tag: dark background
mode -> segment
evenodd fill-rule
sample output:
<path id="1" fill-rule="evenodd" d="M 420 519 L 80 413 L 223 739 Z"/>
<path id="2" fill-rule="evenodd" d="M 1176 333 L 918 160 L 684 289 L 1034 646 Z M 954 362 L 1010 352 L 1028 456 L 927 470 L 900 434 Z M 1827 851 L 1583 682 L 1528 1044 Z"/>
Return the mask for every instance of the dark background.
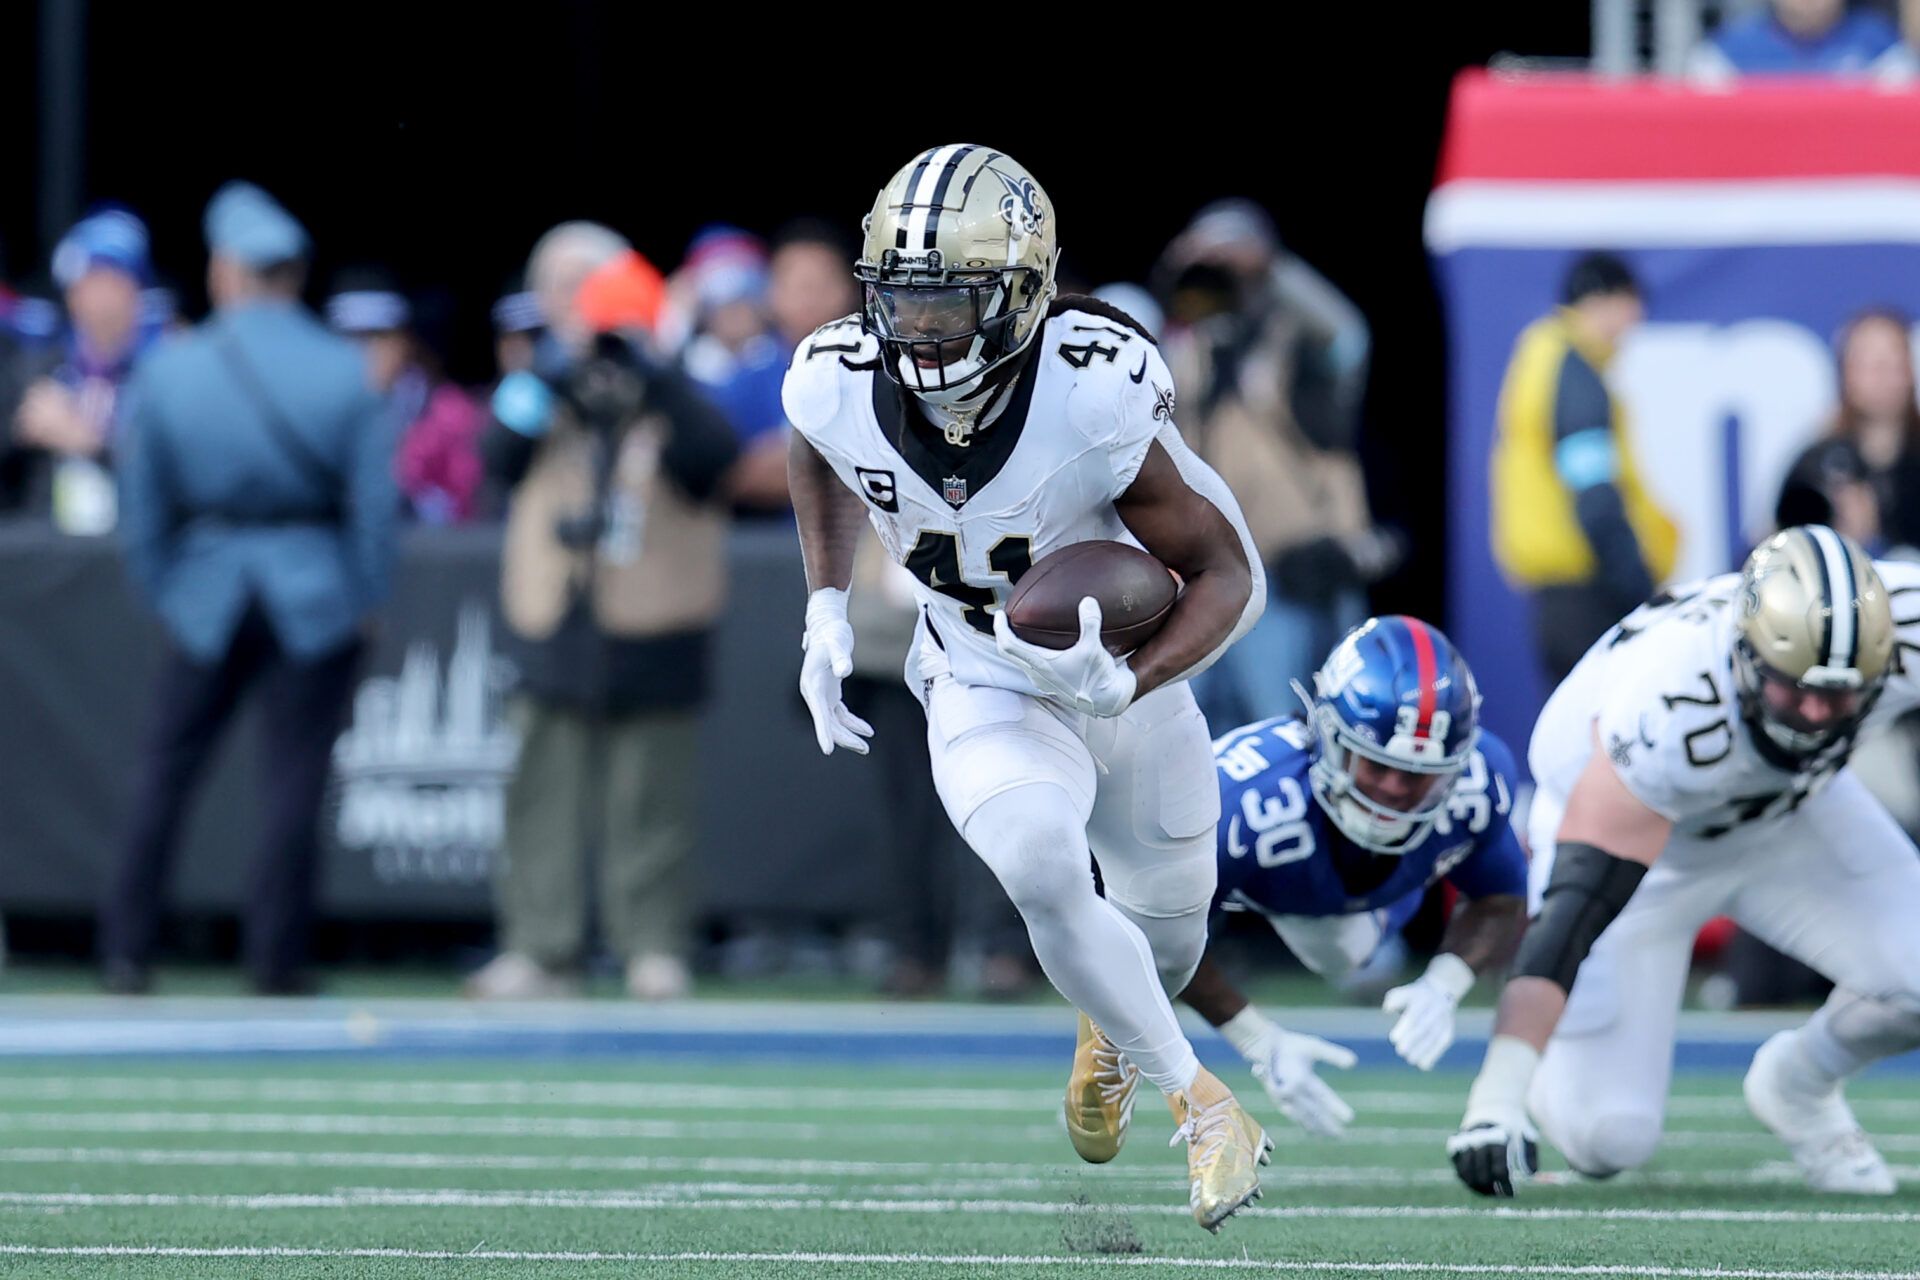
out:
<path id="1" fill-rule="evenodd" d="M 77 168 L 79 200 L 129 203 L 151 224 L 158 264 L 195 316 L 202 309 L 199 211 L 222 180 L 243 175 L 273 190 L 316 234 L 320 282 L 342 262 L 384 262 L 412 286 L 449 290 L 454 307 L 453 372 L 476 383 L 490 377 L 486 308 L 543 228 L 571 216 L 607 221 L 666 269 L 702 224 L 726 219 L 766 233 L 794 214 L 821 214 L 852 229 L 891 170 L 934 141 L 978 140 L 1012 152 L 1039 177 L 1060 212 L 1064 270 L 1091 283 L 1143 278 L 1160 249 L 1198 206 L 1221 195 L 1250 195 L 1270 208 L 1287 243 L 1339 283 L 1370 316 L 1376 344 L 1366 446 L 1377 511 L 1416 534 L 1416 556 L 1375 605 L 1441 616 L 1444 344 L 1420 233 L 1453 73 L 1501 53 L 1584 56 L 1589 36 L 1586 3 L 1479 4 L 1410 15 L 1411 4 L 1279 5 L 1234 21 L 1157 8 L 1009 11 L 1004 22 L 953 8 L 927 32 L 876 42 L 896 25 L 883 9 L 846 9 L 794 34 L 770 29 L 748 9 L 570 5 L 444 8 L 426 16 L 314 3 L 215 11 L 195 6 L 44 0 L 0 12 L 0 260 L 14 283 L 44 283 L 48 226 L 64 224 L 60 184 L 42 187 L 43 161 Z M 43 99 L 43 36 L 72 28 L 82 44 L 84 95 L 79 118 Z M 59 124 L 81 142 L 76 154 L 41 156 Z M 1112 48 L 1083 43 L 1088 29 L 1116 34 Z"/>

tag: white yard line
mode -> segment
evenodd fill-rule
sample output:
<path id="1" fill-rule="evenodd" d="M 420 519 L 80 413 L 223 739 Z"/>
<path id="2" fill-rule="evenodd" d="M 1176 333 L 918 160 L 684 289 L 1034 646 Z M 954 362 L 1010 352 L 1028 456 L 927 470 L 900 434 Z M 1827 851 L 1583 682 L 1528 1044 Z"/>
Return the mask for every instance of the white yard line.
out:
<path id="1" fill-rule="evenodd" d="M 896 1194 L 953 1193 L 964 1187 L 1066 1187 L 1086 1177 L 1099 1184 L 1134 1183 L 1156 1187 L 1178 1177 L 1177 1166 L 1090 1169 L 1073 1162 L 976 1162 L 823 1160 L 802 1158 L 495 1154 L 337 1150 L 258 1150 L 121 1147 L 0 1147 L 0 1165 L 110 1165 L 139 1167 L 476 1170 L 522 1172 L 694 1173 L 878 1179 L 942 1177 L 941 1184 L 902 1182 L 884 1188 Z M 1262 1172 L 1270 1185 L 1408 1186 L 1452 1184 L 1455 1174 L 1437 1162 L 1430 1168 L 1364 1165 L 1273 1165 Z M 1791 1163 L 1775 1160 L 1747 1170 L 1654 1170 L 1625 1175 L 1632 1182 L 1679 1186 L 1717 1185 L 1732 1186 L 1795 1184 L 1803 1177 Z M 1604 1185 L 1571 1175 L 1557 1174 L 1554 1185 L 1578 1188 Z M 1920 1181 L 1920 1165 L 1892 1165 L 1896 1178 Z"/>
<path id="2" fill-rule="evenodd" d="M 58 1101 L 234 1102 L 470 1106 L 563 1106 L 642 1110 L 687 1109 L 1007 1112 L 1016 1114 L 1053 1111 L 1060 1099 L 1053 1088 L 894 1087 L 852 1088 L 800 1086 L 701 1085 L 678 1082 L 355 1080 L 316 1078 L 254 1078 L 85 1076 L 0 1081 L 0 1092 L 10 1099 Z M 1344 1090 L 1341 1095 L 1361 1113 L 1451 1116 L 1463 1105 L 1466 1077 L 1457 1090 Z M 1736 1089 L 1723 1096 L 1689 1095 L 1670 1098 L 1667 1109 L 1670 1116 L 1693 1118 L 1743 1117 L 1747 1110 Z M 1866 1098 L 1853 1101 L 1855 1112 L 1887 1119 L 1920 1119 L 1920 1099 Z"/>
<path id="3" fill-rule="evenodd" d="M 705 1120 L 693 1121 L 635 1120 L 593 1115 L 496 1116 L 222 1112 L 46 1112 L 0 1113 L 0 1131 L 350 1134 L 357 1135 L 526 1137 L 619 1140 L 749 1140 L 768 1143 L 815 1142 L 849 1135 L 908 1143 L 947 1142 L 954 1137 L 953 1129 L 938 1125 Z M 1059 1124 L 967 1125 L 966 1139 L 1016 1145 L 1060 1139 Z"/>
<path id="4" fill-rule="evenodd" d="M 1357 1275 L 1429 1275 L 1671 1278 L 1675 1280 L 1920 1280 L 1917 1271 L 1803 1270 L 1604 1265 L 1503 1264 L 1434 1264 L 1394 1261 L 1373 1262 L 1141 1256 L 986 1255 L 901 1253 L 707 1252 L 663 1253 L 563 1251 L 352 1249 L 269 1246 L 211 1248 L 131 1245 L 34 1246 L 0 1244 L 0 1256 L 92 1258 L 303 1259 L 385 1259 L 453 1261 L 656 1263 L 773 1263 L 833 1266 L 945 1266 L 972 1270 L 983 1267 L 1162 1268 L 1280 1273 L 1328 1272 Z"/>
<path id="5" fill-rule="evenodd" d="M 82 1077 L 0 1081 L 0 1091 L 7 1099 L 41 1101 L 236 1102 L 462 1106 L 572 1106 L 648 1110 L 671 1109 L 904 1111 L 1045 1112 L 1059 1107 L 1059 1091 L 1033 1089 L 767 1087 L 665 1083 L 413 1081 L 351 1081 L 316 1079 Z"/>
<path id="6" fill-rule="evenodd" d="M 821 1142 L 841 1138 L 909 1143 L 951 1142 L 957 1131 L 946 1125 L 840 1120 L 829 1123 L 748 1120 L 642 1120 L 595 1115 L 414 1115 L 343 1113 L 115 1111 L 0 1112 L 0 1132 L 221 1133 L 392 1136 L 474 1136 L 639 1141 L 751 1141 L 765 1143 Z M 1358 1127 L 1335 1139 L 1317 1139 L 1301 1134 L 1286 1134 L 1294 1149 L 1326 1152 L 1362 1147 L 1441 1146 L 1453 1131 L 1450 1127 Z M 1759 1131 L 1668 1129 L 1661 1140 L 1666 1147 L 1694 1149 L 1777 1149 L 1777 1139 Z M 1049 1122 L 1024 1125 L 970 1123 L 961 1131 L 967 1141 L 1012 1145 L 1059 1142 L 1062 1129 L 1056 1114 Z M 1920 1134 L 1887 1134 L 1874 1137 L 1882 1152 L 1920 1152 Z"/>
<path id="7" fill-rule="evenodd" d="M 1188 1206 L 1172 1199 L 1154 1203 L 1091 1204 L 1008 1199 L 833 1198 L 817 1196 L 662 1194 L 664 1187 L 632 1192 L 591 1189 L 497 1190 L 361 1187 L 314 1193 L 269 1193 L 246 1195 L 152 1193 L 0 1192 L 0 1205 L 39 1208 L 195 1208 L 248 1211 L 413 1208 L 660 1210 L 771 1213 L 854 1213 L 1049 1216 L 1075 1215 L 1186 1216 Z M 1540 1221 L 1611 1221 L 1764 1225 L 1849 1223 L 1911 1225 L 1920 1222 L 1920 1213 L 1893 1211 L 1576 1208 L 1405 1205 L 1401 1206 L 1293 1206 L 1247 1209 L 1242 1214 L 1252 1218 L 1412 1221 L 1448 1219 L 1506 1223 Z"/>
<path id="8" fill-rule="evenodd" d="M 0 1164 L 123 1164 L 159 1166 L 468 1169 L 554 1171 L 764 1173 L 776 1175 L 870 1177 L 939 1174 L 1019 1175 L 1051 1171 L 1062 1175 L 1075 1167 L 1067 1162 L 956 1162 L 922 1161 L 890 1162 L 763 1157 L 615 1156 L 345 1151 L 241 1150 L 93 1147 L 0 1148 Z M 1101 1176 L 1167 1176 L 1165 1172 L 1107 1170 Z"/>

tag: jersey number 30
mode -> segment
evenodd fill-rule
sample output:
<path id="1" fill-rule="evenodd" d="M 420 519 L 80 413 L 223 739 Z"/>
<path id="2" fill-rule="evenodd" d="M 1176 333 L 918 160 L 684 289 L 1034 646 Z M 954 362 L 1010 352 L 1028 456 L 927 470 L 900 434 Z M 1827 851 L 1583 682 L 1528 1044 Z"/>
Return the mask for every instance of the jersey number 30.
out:
<path id="1" fill-rule="evenodd" d="M 1241 817 L 1256 837 L 1253 848 L 1257 865 L 1263 868 L 1272 868 L 1311 857 L 1317 847 L 1312 829 L 1306 820 L 1307 802 L 1304 790 L 1294 778 L 1282 776 L 1278 780 L 1277 795 L 1261 797 L 1256 788 L 1243 789 L 1240 799 Z M 1242 858 L 1248 850 L 1239 833 L 1237 821 L 1230 827 L 1229 855 Z"/>
<path id="2" fill-rule="evenodd" d="M 999 588 L 969 584 L 962 575 L 957 538 L 952 534 L 922 530 L 904 563 L 906 568 L 926 586 L 961 603 L 965 621 L 979 632 L 992 634 L 991 611 L 1003 603 Z M 988 553 L 988 563 L 994 574 L 1005 579 L 1010 590 L 1032 566 L 1030 538 L 1020 535 L 1007 535 L 998 540 Z"/>

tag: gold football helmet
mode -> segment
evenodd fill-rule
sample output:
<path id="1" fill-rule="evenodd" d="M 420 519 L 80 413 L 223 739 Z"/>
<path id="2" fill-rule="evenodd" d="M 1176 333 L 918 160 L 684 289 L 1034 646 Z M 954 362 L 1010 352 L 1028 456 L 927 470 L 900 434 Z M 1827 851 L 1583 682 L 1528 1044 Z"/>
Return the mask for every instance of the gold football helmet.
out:
<path id="1" fill-rule="evenodd" d="M 1058 253 L 1052 205 L 1030 174 L 1009 156 L 980 145 L 953 144 L 929 149 L 901 168 L 881 190 L 863 224 L 865 237 L 855 274 L 864 286 L 863 321 L 883 346 L 882 368 L 904 387 L 930 402 L 958 410 L 989 389 L 988 374 L 1018 356 L 1038 331 L 1054 292 Z"/>
<path id="2" fill-rule="evenodd" d="M 1734 668 L 1743 714 L 1777 747 L 1793 757 L 1805 757 L 1854 732 L 1879 695 L 1893 662 L 1894 628 L 1887 589 L 1863 549 L 1823 524 L 1785 529 L 1754 550 L 1745 564 L 1738 602 Z"/>

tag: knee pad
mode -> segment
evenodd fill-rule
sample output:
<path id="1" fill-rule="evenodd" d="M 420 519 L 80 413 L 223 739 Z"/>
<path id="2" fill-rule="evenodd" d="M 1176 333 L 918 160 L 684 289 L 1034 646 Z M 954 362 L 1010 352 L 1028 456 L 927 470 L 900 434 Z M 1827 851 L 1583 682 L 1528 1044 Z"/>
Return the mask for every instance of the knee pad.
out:
<path id="1" fill-rule="evenodd" d="M 1152 866 L 1115 867 L 1109 871 L 1110 859 L 1102 862 L 1102 873 L 1108 899 L 1135 917 L 1151 919 L 1181 919 L 1196 913 L 1204 915 L 1210 907 L 1217 884 L 1217 868 L 1210 846 L 1204 859 L 1177 856 Z"/>
<path id="2" fill-rule="evenodd" d="M 1140 929 L 1147 940 L 1163 985 L 1170 995 L 1184 990 L 1196 971 L 1205 951 L 1207 939 L 1207 913 L 1205 909 L 1176 916 L 1145 916 L 1115 901 L 1115 906 Z"/>
<path id="3" fill-rule="evenodd" d="M 986 800 L 966 826 L 965 839 L 991 870 L 1024 918 L 1057 912 L 1081 897 L 1094 897 L 1090 855 L 1084 833 L 1070 797 L 1062 788 L 1044 784 L 1023 786 Z"/>
<path id="4" fill-rule="evenodd" d="M 1639 1167 L 1651 1159 L 1658 1147 L 1663 1127 L 1661 1117 L 1648 1113 L 1620 1113 L 1600 1114 L 1585 1121 L 1580 1134 L 1561 1145 L 1561 1153 L 1575 1170 L 1588 1177 L 1604 1178 Z"/>
<path id="5" fill-rule="evenodd" d="M 1014 906 L 1024 918 L 1055 913 L 1080 896 L 1091 899 L 1094 895 L 1090 864 L 1071 856 L 1071 844 L 1065 845 L 1053 838 L 1057 833 L 1041 830 L 1019 838 L 989 862 Z"/>

